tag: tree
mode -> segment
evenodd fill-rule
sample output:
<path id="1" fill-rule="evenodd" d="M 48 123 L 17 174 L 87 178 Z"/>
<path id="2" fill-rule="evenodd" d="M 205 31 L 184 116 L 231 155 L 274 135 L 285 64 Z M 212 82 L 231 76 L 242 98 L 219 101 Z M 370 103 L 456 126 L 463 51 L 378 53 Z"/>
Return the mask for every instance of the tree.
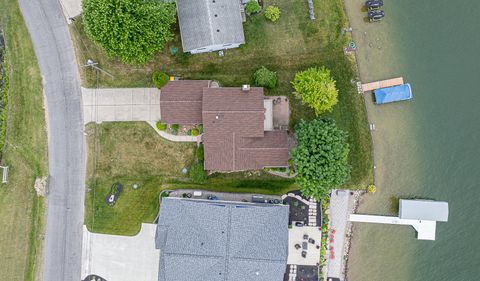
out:
<path id="1" fill-rule="evenodd" d="M 254 80 L 256 85 L 259 86 L 269 88 L 273 88 L 276 86 L 277 82 L 277 77 L 276 72 L 270 70 L 263 66 L 257 70 L 254 74 Z"/>
<path id="2" fill-rule="evenodd" d="M 265 11 L 265 17 L 269 20 L 273 22 L 277 21 L 280 17 L 280 15 L 281 13 L 279 8 L 275 6 L 268 6 Z"/>
<path id="3" fill-rule="evenodd" d="M 295 127 L 298 146 L 293 152 L 293 157 L 298 174 L 296 180 L 300 187 L 303 194 L 308 197 L 321 198 L 328 194 L 330 190 L 339 186 L 349 179 L 351 167 L 348 163 L 349 146 L 347 142 L 347 133 L 337 128 L 334 120 L 330 119 L 316 119 L 307 122 L 303 120 Z"/>
<path id="4" fill-rule="evenodd" d="M 295 95 L 302 100 L 303 103 L 308 105 L 313 108 L 317 116 L 325 112 L 329 112 L 337 102 L 338 91 L 335 85 L 335 80 L 330 76 L 330 71 L 324 67 L 320 68 L 313 67 L 296 74 L 292 84 L 295 90 Z"/>
<path id="5" fill-rule="evenodd" d="M 250 15 L 259 12 L 261 10 L 261 6 L 258 4 L 257 0 L 250 0 L 245 6 L 245 11 L 247 15 Z"/>
<path id="6" fill-rule="evenodd" d="M 109 56 L 115 56 L 120 58 L 123 62 L 128 63 L 142 64 L 150 60 L 155 52 L 163 48 L 165 43 L 173 38 L 173 33 L 170 28 L 176 21 L 176 9 L 174 3 L 164 3 L 160 1 L 152 0 L 84 0 L 82 2 L 84 24 L 87 35 L 101 46 Z"/>
<path id="7" fill-rule="evenodd" d="M 152 75 L 152 81 L 155 86 L 159 89 L 165 85 L 169 80 L 169 76 L 164 72 L 156 71 L 154 71 Z"/>

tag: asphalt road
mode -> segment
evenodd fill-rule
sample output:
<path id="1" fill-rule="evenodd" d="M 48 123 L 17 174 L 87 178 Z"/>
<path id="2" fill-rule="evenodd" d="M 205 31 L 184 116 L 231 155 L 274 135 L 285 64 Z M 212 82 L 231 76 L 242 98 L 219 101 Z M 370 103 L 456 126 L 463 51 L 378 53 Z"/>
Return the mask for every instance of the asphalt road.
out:
<path id="1" fill-rule="evenodd" d="M 61 7 L 57 0 L 19 0 L 20 7 L 31 36 L 43 78 L 47 109 L 49 172 L 50 176 L 48 201 L 47 221 L 44 252 L 43 281 L 61 281 L 80 280 L 81 264 L 85 182 L 85 139 L 83 131 L 83 126 L 81 94 L 78 72 L 72 43 Z"/>

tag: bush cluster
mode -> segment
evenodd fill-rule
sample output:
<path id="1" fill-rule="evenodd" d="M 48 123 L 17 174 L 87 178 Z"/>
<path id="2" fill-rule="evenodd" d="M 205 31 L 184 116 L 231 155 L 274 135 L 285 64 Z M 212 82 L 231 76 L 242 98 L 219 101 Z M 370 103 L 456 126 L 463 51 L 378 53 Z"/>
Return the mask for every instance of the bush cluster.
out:
<path id="1" fill-rule="evenodd" d="M 157 87 L 159 89 L 165 85 L 169 80 L 169 76 L 164 72 L 158 71 L 154 71 L 152 75 L 152 81 L 156 88 Z"/>
<path id="2" fill-rule="evenodd" d="M 328 195 L 331 189 L 339 187 L 349 179 L 350 175 L 351 167 L 348 162 L 348 156 L 350 149 L 347 140 L 349 134 L 337 128 L 334 120 L 330 119 L 315 119 L 311 121 L 301 120 L 295 128 L 295 133 L 298 143 L 298 145 L 293 152 L 293 156 L 298 174 L 296 178 L 297 183 L 301 188 L 302 194 L 308 198 L 312 197 L 320 199 Z"/>
<path id="3" fill-rule="evenodd" d="M 274 88 L 277 84 L 277 76 L 276 72 L 270 70 L 263 66 L 257 70 L 254 74 L 254 79 L 255 85 L 268 88 Z"/>
<path id="4" fill-rule="evenodd" d="M 160 122 L 162 121 L 157 121 L 156 126 L 158 130 L 163 131 L 167 128 L 167 124 Z"/>
<path id="5" fill-rule="evenodd" d="M 258 0 L 250 0 L 245 6 L 245 11 L 247 15 L 251 15 L 255 13 L 258 13 L 261 9 L 261 7 L 257 1 Z"/>
<path id="6" fill-rule="evenodd" d="M 172 28 L 176 21 L 176 8 L 175 3 L 167 3 L 160 1 L 128 0 L 82 0 L 83 19 L 85 30 L 88 36 L 102 47 L 109 56 L 114 56 L 126 63 L 143 64 L 152 59 L 154 53 L 163 48 L 167 42 L 174 38 L 174 34 Z"/>
<path id="7" fill-rule="evenodd" d="M 269 20 L 273 22 L 277 21 L 280 17 L 280 15 L 281 13 L 279 8 L 275 6 L 268 6 L 265 11 L 265 17 Z"/>

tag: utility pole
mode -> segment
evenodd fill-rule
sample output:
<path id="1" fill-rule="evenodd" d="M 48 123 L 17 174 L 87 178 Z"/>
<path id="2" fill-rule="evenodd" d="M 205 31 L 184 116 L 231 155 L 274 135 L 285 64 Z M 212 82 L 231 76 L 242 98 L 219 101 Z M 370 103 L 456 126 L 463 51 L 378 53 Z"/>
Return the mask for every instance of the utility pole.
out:
<path id="1" fill-rule="evenodd" d="M 108 72 L 104 70 L 97 66 L 98 64 L 99 63 L 95 63 L 92 59 L 88 59 L 85 65 L 82 66 L 85 67 L 90 67 L 98 72 L 103 72 L 101 73 L 105 74 L 113 79 L 114 79 L 114 76 Z"/>

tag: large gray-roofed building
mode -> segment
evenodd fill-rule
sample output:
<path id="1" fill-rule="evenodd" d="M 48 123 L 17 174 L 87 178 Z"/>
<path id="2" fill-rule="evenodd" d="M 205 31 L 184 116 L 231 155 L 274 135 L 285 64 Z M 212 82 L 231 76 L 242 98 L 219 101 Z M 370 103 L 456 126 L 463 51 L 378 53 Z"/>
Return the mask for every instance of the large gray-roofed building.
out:
<path id="1" fill-rule="evenodd" d="M 448 203 L 446 202 L 425 200 L 410 200 L 400 199 L 399 208 L 399 218 L 404 219 L 424 220 L 433 221 L 441 221 L 445 222 L 448 221 Z"/>
<path id="2" fill-rule="evenodd" d="M 156 245 L 160 250 L 159 281 L 275 281 L 282 280 L 285 272 L 288 252 L 288 206 L 282 205 L 269 205 L 215 201 L 193 200 L 174 198 L 163 198 L 160 209 L 160 213 L 157 230 Z"/>
<path id="3" fill-rule="evenodd" d="M 184 52 L 197 53 L 210 52 L 224 49 L 235 48 L 245 43 L 239 0 L 177 0 L 177 7 L 183 50 Z"/>

